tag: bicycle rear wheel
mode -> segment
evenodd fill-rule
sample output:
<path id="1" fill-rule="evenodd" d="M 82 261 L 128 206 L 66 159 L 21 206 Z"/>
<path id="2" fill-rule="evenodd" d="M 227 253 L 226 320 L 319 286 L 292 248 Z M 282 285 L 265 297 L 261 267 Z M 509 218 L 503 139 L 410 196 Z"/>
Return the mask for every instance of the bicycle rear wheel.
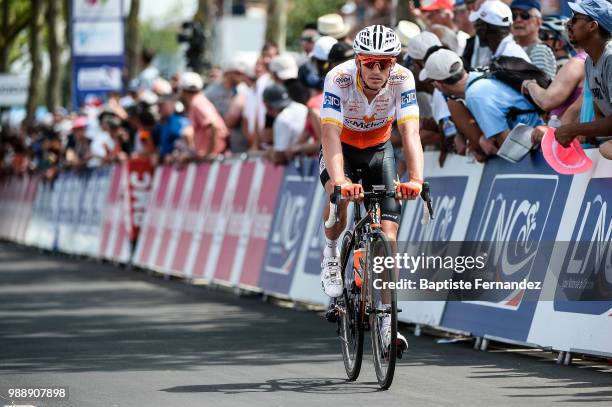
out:
<path id="1" fill-rule="evenodd" d="M 340 314 L 338 321 L 338 334 L 341 341 L 341 347 L 345 370 L 349 380 L 353 381 L 358 378 L 362 364 L 364 331 L 363 328 L 360 295 L 360 291 L 356 285 L 354 280 L 353 265 L 350 261 L 353 249 L 352 238 L 352 232 L 346 231 L 343 236 L 341 250 L 341 258 L 342 274 L 344 285 L 344 292 L 337 303 L 346 311 Z"/>
<path id="2" fill-rule="evenodd" d="M 373 273 L 373 267 L 374 257 L 383 256 L 393 256 L 390 244 L 384 233 L 379 232 L 369 244 L 367 265 L 369 298 L 371 298 L 369 318 L 370 322 L 373 357 L 377 379 L 381 389 L 389 389 L 393 380 L 397 355 L 397 303 L 395 290 L 387 289 L 374 289 L 374 279 L 380 279 L 384 282 L 394 281 L 394 268 L 386 268 L 380 273 Z M 390 318 L 390 338 L 389 345 L 385 347 L 383 319 Z"/>

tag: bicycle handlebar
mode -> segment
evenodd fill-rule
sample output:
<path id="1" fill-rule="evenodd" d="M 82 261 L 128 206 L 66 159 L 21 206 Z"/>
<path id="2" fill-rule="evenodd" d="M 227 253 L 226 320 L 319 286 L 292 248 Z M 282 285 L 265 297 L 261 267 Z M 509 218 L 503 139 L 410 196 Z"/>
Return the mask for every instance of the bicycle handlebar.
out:
<path id="1" fill-rule="evenodd" d="M 328 217 L 325 221 L 325 228 L 331 228 L 339 221 L 338 210 L 338 205 L 339 201 L 344 199 L 341 194 L 341 186 L 335 186 L 334 191 L 330 196 L 330 212 Z M 377 189 L 375 186 L 373 191 L 364 192 L 364 199 L 372 199 L 395 198 L 396 194 L 395 190 Z M 434 219 L 434 213 L 430 193 L 431 191 L 429 182 L 424 182 L 420 196 L 426 205 L 429 216 L 429 219 Z"/>

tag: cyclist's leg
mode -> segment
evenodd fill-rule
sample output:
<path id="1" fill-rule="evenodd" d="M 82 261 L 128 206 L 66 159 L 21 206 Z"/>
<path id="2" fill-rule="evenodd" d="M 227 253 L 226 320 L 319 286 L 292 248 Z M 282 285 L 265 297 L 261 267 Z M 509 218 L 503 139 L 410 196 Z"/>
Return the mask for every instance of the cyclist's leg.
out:
<path id="1" fill-rule="evenodd" d="M 370 189 L 372 185 L 377 185 L 384 184 L 389 189 L 395 189 L 395 182 L 397 179 L 397 171 L 394 150 L 390 140 L 383 145 L 378 150 L 372 157 L 369 164 L 369 170 L 366 177 L 364 177 L 364 188 Z M 399 225 L 401 213 L 401 204 L 393 198 L 386 198 L 381 205 L 381 226 L 391 244 L 394 253 L 396 249 L 396 241 Z"/>
<path id="2" fill-rule="evenodd" d="M 321 148 L 319 156 L 319 162 L 320 180 L 325 190 L 325 203 L 323 213 L 324 222 L 329 216 L 329 210 L 330 196 L 333 192 L 334 188 L 333 182 L 331 180 L 326 167 Z M 347 222 L 347 209 L 349 202 L 343 199 L 338 205 L 338 211 L 339 219 L 338 223 L 330 228 L 325 228 L 325 235 L 328 240 L 336 241 L 345 229 Z M 344 157 L 345 174 L 348 179 L 352 182 L 353 175 L 350 167 L 350 163 L 347 156 Z"/>

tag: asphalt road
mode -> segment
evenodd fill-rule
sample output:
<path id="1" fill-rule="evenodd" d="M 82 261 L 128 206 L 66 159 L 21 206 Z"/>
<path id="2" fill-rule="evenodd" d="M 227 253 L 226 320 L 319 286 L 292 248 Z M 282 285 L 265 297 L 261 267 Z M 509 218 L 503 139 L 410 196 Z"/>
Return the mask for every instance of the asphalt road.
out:
<path id="1" fill-rule="evenodd" d="M 454 406 L 559 405 L 612 405 L 612 366 L 559 366 L 544 352 L 494 350 L 487 352 L 475 352 L 467 342 L 440 344 L 432 336 L 413 337 L 404 329 L 412 348 L 398 366 L 392 388 L 386 392 L 378 391 L 369 354 L 358 382 L 346 382 L 333 326 L 316 313 L 285 308 L 263 302 L 258 298 L 240 298 L 231 294 L 194 286 L 104 264 L 47 255 L 0 243 L 0 388 L 5 394 L 8 387 L 68 386 L 69 400 L 20 402 L 37 406 L 109 407 L 256 406 Z"/>

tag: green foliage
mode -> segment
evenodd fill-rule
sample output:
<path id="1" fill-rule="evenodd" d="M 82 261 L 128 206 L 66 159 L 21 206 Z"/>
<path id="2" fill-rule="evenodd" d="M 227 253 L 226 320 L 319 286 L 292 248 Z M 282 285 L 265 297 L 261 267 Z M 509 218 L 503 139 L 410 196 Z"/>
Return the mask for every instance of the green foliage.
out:
<path id="1" fill-rule="evenodd" d="M 173 54 L 177 52 L 179 45 L 176 39 L 177 34 L 180 28 L 178 24 L 171 26 L 167 26 L 159 28 L 150 22 L 140 22 L 139 26 L 141 39 L 143 47 L 152 49 L 161 54 Z"/>
<path id="2" fill-rule="evenodd" d="M 316 22 L 317 18 L 322 15 L 332 13 L 338 13 L 341 6 L 346 3 L 346 0 L 295 0 L 290 3 L 289 7 L 287 29 L 287 49 L 300 50 L 299 37 L 305 24 L 311 22 Z"/>

